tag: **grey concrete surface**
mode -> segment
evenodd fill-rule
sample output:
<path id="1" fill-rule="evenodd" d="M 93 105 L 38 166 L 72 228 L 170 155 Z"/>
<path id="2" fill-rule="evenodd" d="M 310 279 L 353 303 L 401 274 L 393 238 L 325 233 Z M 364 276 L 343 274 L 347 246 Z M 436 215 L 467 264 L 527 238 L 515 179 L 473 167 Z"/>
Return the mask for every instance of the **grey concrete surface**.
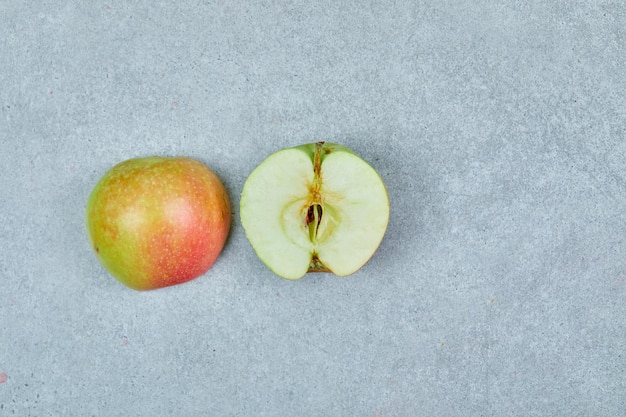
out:
<path id="1" fill-rule="evenodd" d="M 626 5 L 618 1 L 271 1 L 4 1 L 0 5 L 0 416 L 625 416 L 626 402 Z M 275 277 L 255 256 L 238 221 L 239 194 L 248 173 L 272 151 L 320 139 L 348 145 L 379 170 L 389 189 L 392 215 L 386 237 L 374 258 L 357 274 L 343 279 L 320 273 L 292 283 Z M 152 155 L 189 155 L 211 166 L 225 182 L 233 203 L 233 231 L 219 260 L 207 274 L 187 284 L 151 292 L 134 292 L 110 278 L 92 254 L 84 231 L 84 207 L 91 189 L 106 169 L 127 158 Z"/>

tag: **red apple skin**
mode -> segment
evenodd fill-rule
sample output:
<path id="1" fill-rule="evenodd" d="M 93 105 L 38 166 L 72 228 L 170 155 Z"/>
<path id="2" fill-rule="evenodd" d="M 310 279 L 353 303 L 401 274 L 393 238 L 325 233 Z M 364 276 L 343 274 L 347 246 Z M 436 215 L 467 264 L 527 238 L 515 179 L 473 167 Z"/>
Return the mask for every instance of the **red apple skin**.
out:
<path id="1" fill-rule="evenodd" d="M 194 159 L 182 157 L 147 157 L 128 160 L 116 165 L 103 176 L 93 190 L 87 202 L 86 213 L 87 232 L 93 249 L 99 260 L 111 275 L 127 286 L 137 290 L 150 290 L 184 283 L 202 275 L 214 264 L 222 250 L 230 230 L 231 218 L 230 203 L 226 189 L 218 177 L 208 167 Z"/>

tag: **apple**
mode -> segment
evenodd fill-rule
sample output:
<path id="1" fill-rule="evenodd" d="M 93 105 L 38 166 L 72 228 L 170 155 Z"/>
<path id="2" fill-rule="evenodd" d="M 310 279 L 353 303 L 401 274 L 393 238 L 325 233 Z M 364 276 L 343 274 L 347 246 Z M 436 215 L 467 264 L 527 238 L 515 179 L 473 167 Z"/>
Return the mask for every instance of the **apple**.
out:
<path id="1" fill-rule="evenodd" d="M 329 143 L 319 142 L 281 150 L 272 154 L 253 170 L 243 185 L 240 203 L 240 218 L 247 237 L 259 258 L 278 276 L 292 280 L 301 278 L 308 272 L 331 272 L 339 276 L 347 276 L 357 271 L 373 256 L 384 236 L 389 221 L 389 198 L 384 182 L 375 169 L 345 146 Z"/>
<path id="2" fill-rule="evenodd" d="M 149 290 L 183 283 L 203 275 L 215 262 L 223 248 L 229 232 L 231 220 L 230 203 L 226 189 L 215 173 L 199 161 L 184 157 L 146 157 L 127 160 L 118 164 L 105 173 L 90 194 L 86 208 L 86 223 L 89 239 L 97 257 L 108 272 L 122 283 L 136 290 Z"/>

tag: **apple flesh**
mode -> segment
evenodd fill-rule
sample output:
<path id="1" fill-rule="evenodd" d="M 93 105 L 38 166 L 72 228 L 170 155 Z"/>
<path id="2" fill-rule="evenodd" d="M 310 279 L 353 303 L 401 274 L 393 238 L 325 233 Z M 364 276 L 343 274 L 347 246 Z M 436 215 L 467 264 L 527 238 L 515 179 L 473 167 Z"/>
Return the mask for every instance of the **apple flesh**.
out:
<path id="1" fill-rule="evenodd" d="M 214 264 L 224 245 L 230 228 L 231 216 L 230 204 L 226 189 L 216 174 L 199 161 L 182 157 L 148 157 L 128 160 L 116 165 L 103 176 L 93 190 L 88 200 L 86 210 L 86 226 L 91 245 L 99 260 L 110 274 L 126 285 L 137 290 L 149 290 L 183 283 L 202 275 Z"/>
<path id="2" fill-rule="evenodd" d="M 389 220 L 389 202 L 387 190 L 382 179 L 375 169 L 349 149 L 341 145 L 320 142 L 281 150 L 271 155 L 252 171 L 245 183 L 241 194 L 240 211 L 241 221 L 249 241 L 260 259 L 276 274 L 287 279 L 299 279 L 309 272 L 331 272 L 340 276 L 350 275 L 358 270 L 372 257 L 382 240 Z"/>

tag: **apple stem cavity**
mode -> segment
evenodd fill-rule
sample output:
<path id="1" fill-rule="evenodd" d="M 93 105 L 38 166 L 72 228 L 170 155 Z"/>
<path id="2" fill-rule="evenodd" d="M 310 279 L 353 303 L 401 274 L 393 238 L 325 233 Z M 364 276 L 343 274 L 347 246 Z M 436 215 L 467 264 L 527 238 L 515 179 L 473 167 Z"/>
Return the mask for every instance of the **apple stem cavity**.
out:
<path id="1" fill-rule="evenodd" d="M 333 272 L 321 262 L 317 254 L 313 253 L 311 261 L 307 272 L 311 273 L 312 272 Z"/>

